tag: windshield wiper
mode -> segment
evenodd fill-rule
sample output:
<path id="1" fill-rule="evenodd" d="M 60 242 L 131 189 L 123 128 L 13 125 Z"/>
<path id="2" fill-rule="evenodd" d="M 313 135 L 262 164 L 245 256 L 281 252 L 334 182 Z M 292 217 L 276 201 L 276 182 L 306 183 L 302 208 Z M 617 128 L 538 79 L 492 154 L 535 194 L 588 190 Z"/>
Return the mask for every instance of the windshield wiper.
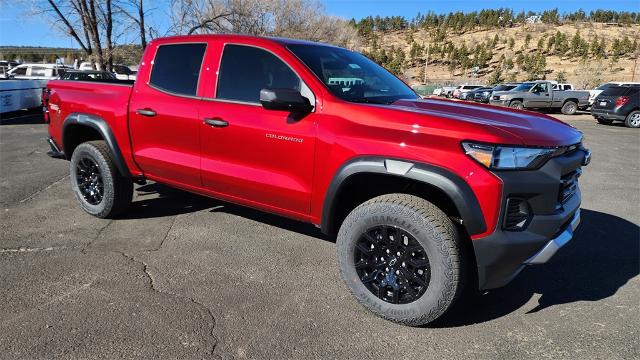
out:
<path id="1" fill-rule="evenodd" d="M 356 98 L 352 99 L 348 99 L 348 101 L 359 103 L 379 104 L 387 105 L 392 103 L 396 100 L 392 101 L 389 101 L 377 100 L 369 98 Z"/>

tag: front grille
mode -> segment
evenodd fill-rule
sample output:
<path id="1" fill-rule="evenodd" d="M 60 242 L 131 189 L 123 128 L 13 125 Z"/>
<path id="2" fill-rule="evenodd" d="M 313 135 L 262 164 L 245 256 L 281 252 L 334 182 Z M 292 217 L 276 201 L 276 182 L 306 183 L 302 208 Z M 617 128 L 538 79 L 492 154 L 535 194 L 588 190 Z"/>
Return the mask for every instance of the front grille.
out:
<path id="1" fill-rule="evenodd" d="M 578 188 L 578 178 L 580 177 L 582 170 L 579 168 L 571 172 L 562 176 L 558 196 L 558 200 L 559 204 L 563 204 L 571 198 L 576 192 Z"/>
<path id="2" fill-rule="evenodd" d="M 526 200 L 518 198 L 507 198 L 503 228 L 507 230 L 523 230 L 526 226 L 530 216 L 529 206 Z"/>

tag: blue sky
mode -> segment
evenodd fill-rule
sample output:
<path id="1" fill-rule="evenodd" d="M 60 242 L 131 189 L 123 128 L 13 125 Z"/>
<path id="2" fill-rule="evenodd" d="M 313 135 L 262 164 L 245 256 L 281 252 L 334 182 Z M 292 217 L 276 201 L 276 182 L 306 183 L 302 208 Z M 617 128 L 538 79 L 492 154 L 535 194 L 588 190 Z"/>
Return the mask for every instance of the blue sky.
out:
<path id="1" fill-rule="evenodd" d="M 322 0 L 327 13 L 349 19 L 353 17 L 357 19 L 370 15 L 379 15 L 383 16 L 400 15 L 410 18 L 420 12 L 425 13 L 431 9 L 437 13 L 453 11 L 471 11 L 486 8 L 511 8 L 515 11 L 526 10 L 538 11 L 557 7 L 562 12 L 574 11 L 581 8 L 587 12 L 594 9 L 603 8 L 611 10 L 640 11 L 640 0 L 607 0 L 603 2 L 587 0 L 533 0 L 455 1 L 447 0 L 443 1 L 395 0 Z M 29 15 L 30 2 L 0 0 L 0 45 L 52 46 L 67 47 L 78 47 L 73 40 L 56 30 L 50 28 L 49 23 L 40 16 Z M 147 3 L 155 7 L 151 21 L 158 28 L 166 27 L 166 16 L 169 0 L 149 0 Z"/>

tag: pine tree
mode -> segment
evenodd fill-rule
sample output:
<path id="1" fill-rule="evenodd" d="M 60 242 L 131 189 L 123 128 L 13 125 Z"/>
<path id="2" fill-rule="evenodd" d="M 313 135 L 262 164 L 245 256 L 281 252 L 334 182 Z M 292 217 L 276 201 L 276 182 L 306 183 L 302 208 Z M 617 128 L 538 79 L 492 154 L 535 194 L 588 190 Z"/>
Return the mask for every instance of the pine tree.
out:
<path id="1" fill-rule="evenodd" d="M 490 85 L 495 85 L 500 83 L 504 81 L 503 77 L 502 76 L 502 71 L 500 67 L 497 67 L 493 72 L 489 78 L 487 80 Z"/>

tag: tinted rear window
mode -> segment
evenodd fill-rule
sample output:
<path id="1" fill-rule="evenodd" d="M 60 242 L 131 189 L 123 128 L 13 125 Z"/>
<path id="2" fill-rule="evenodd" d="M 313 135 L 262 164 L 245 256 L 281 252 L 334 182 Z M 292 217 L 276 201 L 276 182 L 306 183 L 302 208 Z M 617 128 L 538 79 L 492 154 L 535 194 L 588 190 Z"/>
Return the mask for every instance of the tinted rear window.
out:
<path id="1" fill-rule="evenodd" d="M 626 93 L 629 89 L 628 87 L 616 86 L 612 86 L 608 88 L 600 95 L 605 96 L 621 96 L 626 94 Z"/>
<path id="2" fill-rule="evenodd" d="M 150 84 L 159 89 L 173 93 L 183 95 L 195 96 L 196 94 L 200 70 L 206 47 L 206 44 L 176 44 L 172 45 L 161 45 L 158 49 L 154 61 L 151 75 Z"/>

